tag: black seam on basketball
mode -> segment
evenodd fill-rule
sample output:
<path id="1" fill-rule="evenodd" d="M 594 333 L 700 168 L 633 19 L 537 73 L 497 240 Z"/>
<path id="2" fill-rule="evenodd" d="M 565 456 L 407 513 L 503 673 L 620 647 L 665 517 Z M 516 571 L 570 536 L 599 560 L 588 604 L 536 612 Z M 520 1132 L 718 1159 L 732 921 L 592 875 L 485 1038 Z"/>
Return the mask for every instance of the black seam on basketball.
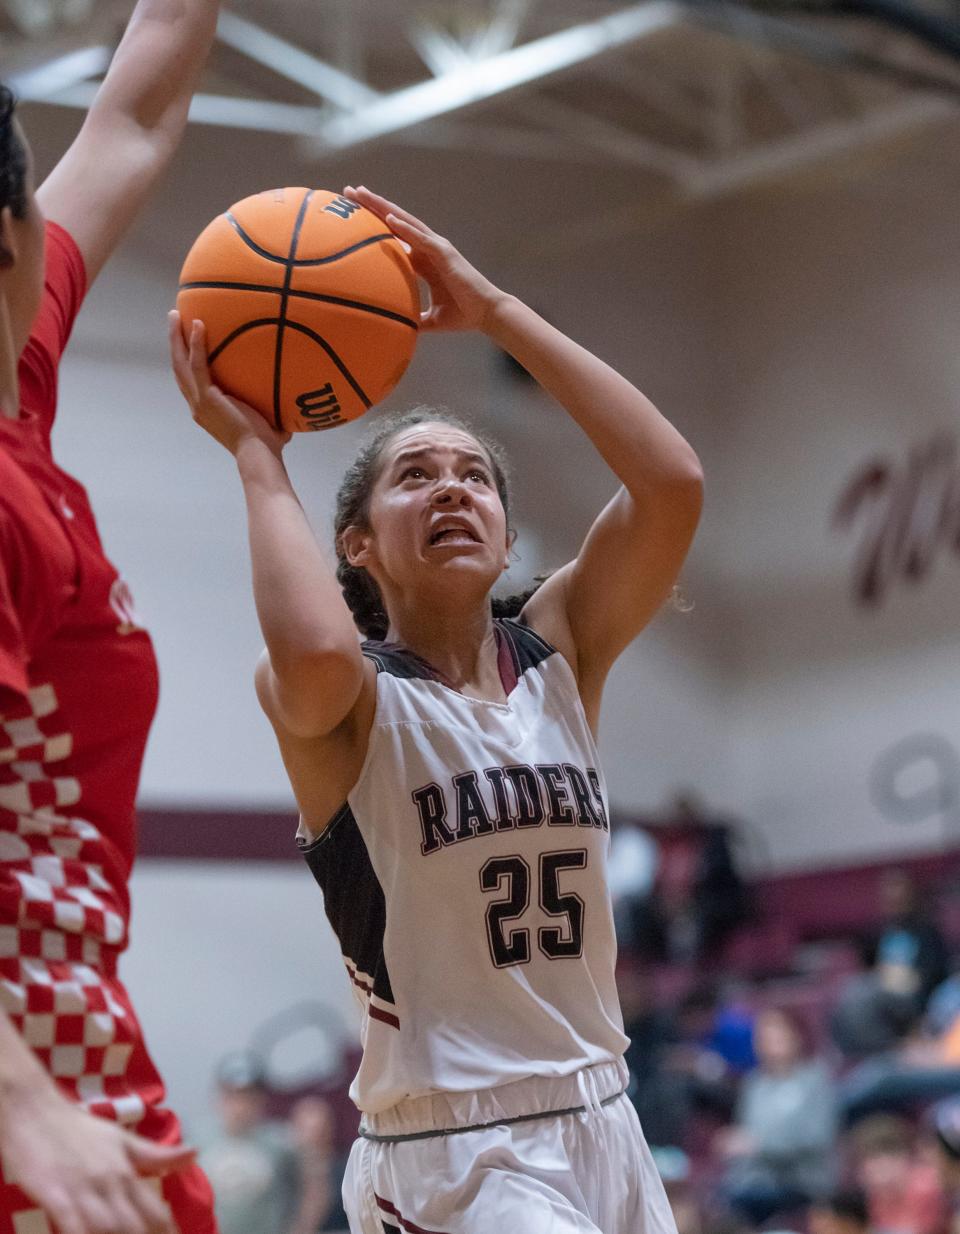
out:
<path id="1" fill-rule="evenodd" d="M 239 336 L 257 327 L 268 325 L 278 325 L 280 320 L 276 317 L 254 320 L 245 323 L 236 329 L 224 339 L 207 357 L 208 365 L 212 365 L 225 349 L 231 343 Z"/>
<path id="2" fill-rule="evenodd" d="M 337 353 L 321 336 L 311 329 L 299 322 L 294 320 L 286 322 L 286 327 L 304 333 L 323 348 L 368 410 L 372 405 L 372 401 L 365 393 Z"/>
<path id="3" fill-rule="evenodd" d="M 372 402 L 364 392 L 334 349 L 316 332 L 296 321 L 286 321 L 286 327 L 304 333 L 323 348 L 368 410 L 372 406 Z M 212 365 L 230 343 L 243 334 L 259 326 L 280 324 L 279 318 L 259 319 L 245 323 L 225 338 L 208 356 L 208 364 Z"/>
<path id="4" fill-rule="evenodd" d="M 354 309 L 390 319 L 418 331 L 420 327 L 414 320 L 384 308 L 366 303 L 335 296 L 292 289 L 288 293 L 290 298 L 311 300 Z M 283 294 L 282 287 L 276 286 L 218 281 L 204 281 L 180 284 L 179 291 L 210 289 L 247 291 L 252 292 L 267 292 L 279 295 Z"/>
<path id="5" fill-rule="evenodd" d="M 280 319 L 277 328 L 274 376 L 274 416 L 275 426 L 278 431 L 283 430 L 281 399 L 282 365 L 283 342 L 286 329 L 290 287 L 294 273 L 296 252 L 307 210 L 314 194 L 312 190 L 308 190 L 305 194 L 294 225 L 288 262 L 286 267 L 284 284 L 279 312 Z"/>
<path id="6" fill-rule="evenodd" d="M 327 264 L 338 260 L 372 244 L 387 241 L 396 241 L 396 236 L 390 231 L 369 237 L 343 250 L 323 258 L 297 260 L 292 263 L 295 268 L 302 268 Z M 255 252 L 269 261 L 288 266 L 289 259 L 264 249 L 246 233 L 231 212 L 227 212 L 225 216 L 242 241 Z"/>

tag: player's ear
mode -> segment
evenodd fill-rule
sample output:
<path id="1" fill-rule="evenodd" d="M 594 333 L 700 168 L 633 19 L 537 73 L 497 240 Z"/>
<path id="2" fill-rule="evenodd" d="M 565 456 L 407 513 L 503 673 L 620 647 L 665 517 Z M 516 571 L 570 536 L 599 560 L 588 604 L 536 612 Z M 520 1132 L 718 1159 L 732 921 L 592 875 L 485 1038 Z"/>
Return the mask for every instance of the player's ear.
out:
<path id="1" fill-rule="evenodd" d="M 503 570 L 509 569 L 511 559 L 516 559 L 514 548 L 518 535 L 515 529 L 508 527 L 506 533 L 506 538 Z"/>
<path id="2" fill-rule="evenodd" d="M 364 568 L 369 564 L 370 558 L 369 546 L 372 537 L 369 530 L 351 524 L 341 534 L 340 541 L 345 556 L 351 566 Z"/>

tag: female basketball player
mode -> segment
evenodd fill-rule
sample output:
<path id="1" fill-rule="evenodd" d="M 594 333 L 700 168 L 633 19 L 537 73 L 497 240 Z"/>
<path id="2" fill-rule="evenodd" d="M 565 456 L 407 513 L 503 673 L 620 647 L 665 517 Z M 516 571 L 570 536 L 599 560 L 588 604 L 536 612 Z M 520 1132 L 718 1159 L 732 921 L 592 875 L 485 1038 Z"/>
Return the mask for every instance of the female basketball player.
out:
<path id="1" fill-rule="evenodd" d="M 497 456 L 481 437 L 429 413 L 389 425 L 359 457 L 341 488 L 337 520 L 338 579 L 312 534 L 282 465 L 284 437 L 210 384 L 201 325 L 194 323 L 185 342 L 176 313 L 170 319 L 175 374 L 197 420 L 234 454 L 247 500 L 256 603 L 267 646 L 256 675 L 260 700 L 276 731 L 302 816 L 301 840 L 364 1010 L 362 1063 L 352 1091 L 364 1117 L 344 1188 L 354 1234 L 399 1230 L 447 1234 L 522 1231 L 526 1234 L 662 1234 L 673 1227 L 668 1207 L 625 1089 L 624 1038 L 614 983 L 614 932 L 604 869 L 609 838 L 607 806 L 595 743 L 603 683 L 613 662 L 669 595 L 697 523 L 701 502 L 701 469 L 690 447 L 631 384 L 480 275 L 451 245 L 414 217 L 362 188 L 346 193 L 383 219 L 406 244 L 433 297 L 422 323 L 427 330 L 479 330 L 512 354 L 576 420 L 622 485 L 593 525 L 578 555 L 529 597 L 517 621 L 492 618 L 490 592 L 506 567 L 511 542 L 506 487 Z M 358 643 L 354 616 L 364 633 L 381 641 Z"/>
<path id="2" fill-rule="evenodd" d="M 156 669 L 150 641 L 135 619 L 127 589 L 103 554 L 84 489 L 55 466 L 50 450 L 59 363 L 84 294 L 170 160 L 183 131 L 192 89 L 214 36 L 217 0 L 141 0 L 76 142 L 37 192 L 33 192 L 30 150 L 13 113 L 12 95 L 0 87 L 0 1234 L 140 1234 L 177 1228 L 185 1234 L 209 1234 L 215 1229 L 208 1184 L 179 1140 L 177 1120 L 161 1106 L 164 1090 L 115 967 L 127 936 L 129 874 L 134 846 L 133 805 L 142 755 L 156 700 Z"/>

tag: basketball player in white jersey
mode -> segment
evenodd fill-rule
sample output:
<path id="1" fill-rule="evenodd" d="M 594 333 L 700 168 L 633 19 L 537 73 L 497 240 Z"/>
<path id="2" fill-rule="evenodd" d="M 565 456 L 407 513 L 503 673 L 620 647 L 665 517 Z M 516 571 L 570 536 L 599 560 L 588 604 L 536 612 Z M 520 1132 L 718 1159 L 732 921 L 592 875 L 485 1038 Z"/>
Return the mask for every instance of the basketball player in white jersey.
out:
<path id="1" fill-rule="evenodd" d="M 283 435 L 210 384 L 202 326 L 170 319 L 176 377 L 197 421 L 234 454 L 247 501 L 256 604 L 267 647 L 255 674 L 261 702 L 275 729 L 301 813 L 300 844 L 316 879 L 363 1011 L 363 1060 L 351 1091 L 363 1117 L 343 1188 L 353 1234 L 670 1234 L 673 1220 L 632 1106 L 625 1095 L 624 1035 L 614 982 L 615 941 L 605 868 L 609 839 L 607 802 L 595 742 L 604 680 L 615 660 L 669 596 L 699 519 L 703 476 L 692 448 L 629 382 L 481 276 L 452 245 L 411 215 L 363 188 L 345 194 L 381 217 L 406 245 L 432 296 L 424 330 L 480 330 L 522 364 L 578 423 L 622 485 L 571 560 L 528 598 L 517 620 L 494 617 L 489 593 L 506 568 L 511 539 L 504 474 L 494 449 L 465 427 L 430 414 L 402 418 L 382 430 L 347 473 L 338 501 L 336 574 L 308 525 L 282 464 Z"/>

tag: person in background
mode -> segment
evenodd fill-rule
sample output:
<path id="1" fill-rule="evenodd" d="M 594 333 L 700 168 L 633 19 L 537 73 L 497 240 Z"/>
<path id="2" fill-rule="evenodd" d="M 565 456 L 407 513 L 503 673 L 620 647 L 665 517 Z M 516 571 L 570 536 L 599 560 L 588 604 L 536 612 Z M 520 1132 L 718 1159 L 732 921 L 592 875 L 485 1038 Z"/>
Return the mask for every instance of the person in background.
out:
<path id="1" fill-rule="evenodd" d="M 201 1147 L 200 1159 L 214 1189 L 220 1234 L 316 1234 L 331 1205 L 327 1163 L 317 1161 L 329 1139 L 329 1120 L 324 1129 L 314 1109 L 302 1110 L 298 1121 L 300 1145 L 291 1127 L 267 1116 L 268 1093 L 264 1068 L 258 1057 L 244 1051 L 226 1056 L 217 1069 L 219 1132 Z M 303 1165 L 310 1166 L 310 1177 L 305 1186 Z"/>
<path id="2" fill-rule="evenodd" d="M 729 1161 L 723 1187 L 725 1198 L 734 1212 L 756 1225 L 772 1216 L 807 1204 L 813 1197 L 827 1193 L 834 1183 L 834 1156 L 836 1136 L 835 1104 L 832 1080 L 823 1060 L 809 1055 L 800 1023 L 781 1009 L 768 1008 L 758 1015 L 753 1039 L 759 1066 L 742 1082 L 735 1124 L 718 1134 L 717 1149 Z"/>
<path id="3" fill-rule="evenodd" d="M 730 824 L 709 814 L 695 795 L 688 791 L 675 794 L 669 817 L 672 823 L 701 829 L 702 842 L 695 866 L 688 904 L 685 911 L 689 932 L 689 958 L 699 964 L 716 958 L 735 929 L 750 918 L 749 890 L 736 864 L 733 846 L 733 830 Z"/>
<path id="4" fill-rule="evenodd" d="M 637 961 L 658 962 L 666 958 L 666 938 L 664 924 L 653 897 L 654 888 L 659 861 L 659 850 L 656 842 L 647 830 L 635 823 L 619 821 L 614 817 L 611 821 L 611 844 L 608 862 L 608 879 L 613 905 L 615 930 L 620 953 L 629 952 Z"/>
<path id="5" fill-rule="evenodd" d="M 809 1234 L 873 1234 L 870 1222 L 866 1195 L 859 1187 L 846 1187 L 837 1190 L 824 1197 L 815 1199 L 811 1207 L 808 1220 Z"/>
<path id="6" fill-rule="evenodd" d="M 937 1104 L 932 1113 L 932 1123 L 936 1145 L 936 1162 L 941 1184 L 946 1195 L 949 1212 L 948 1227 L 949 1234 L 960 1234 L 960 1097 L 951 1097 Z"/>
<path id="7" fill-rule="evenodd" d="M 945 1229 L 948 1210 L 946 1194 L 934 1161 L 926 1158 L 918 1149 L 916 1132 L 907 1120 L 891 1115 L 876 1115 L 859 1123 L 850 1134 L 850 1144 L 856 1181 L 866 1194 L 872 1228 L 880 1234 L 940 1234 Z"/>
<path id="8" fill-rule="evenodd" d="M 665 1059 L 678 1042 L 676 1023 L 668 1011 L 656 1005 L 652 981 L 649 972 L 623 963 L 617 970 L 617 984 L 624 1020 L 624 1032 L 631 1041 L 624 1056 L 631 1075 L 628 1094 L 640 1119 L 649 1143 L 656 1146 L 679 1146 L 683 1144 L 692 1105 L 690 1087 L 684 1075 L 665 1066 Z"/>
<path id="9" fill-rule="evenodd" d="M 344 1162 L 338 1162 L 334 1142 L 334 1116 L 330 1103 L 322 1096 L 308 1095 L 297 1100 L 290 1111 L 289 1119 L 293 1140 L 298 1152 L 302 1185 L 301 1202 L 320 1221 L 315 1230 L 346 1230 L 348 1222 L 339 1197 Z"/>
<path id="10" fill-rule="evenodd" d="M 923 1011 L 932 992 L 949 974 L 949 953 L 941 932 L 926 912 L 913 879 L 904 870 L 894 869 L 883 872 L 877 888 L 883 917 L 881 928 L 863 941 L 864 971 L 852 977 L 841 995 L 831 1021 L 831 1031 L 836 1044 L 848 1057 L 865 1057 L 878 1051 L 890 1049 L 905 1037 Z"/>

